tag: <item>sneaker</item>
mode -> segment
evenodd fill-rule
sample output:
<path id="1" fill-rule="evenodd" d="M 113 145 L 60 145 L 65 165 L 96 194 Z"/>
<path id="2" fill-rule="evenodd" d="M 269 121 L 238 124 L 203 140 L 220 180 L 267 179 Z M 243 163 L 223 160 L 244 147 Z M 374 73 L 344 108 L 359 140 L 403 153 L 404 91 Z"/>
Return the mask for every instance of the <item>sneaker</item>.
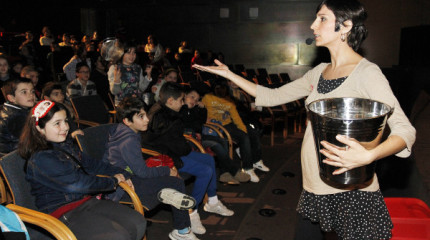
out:
<path id="1" fill-rule="evenodd" d="M 227 207 L 223 205 L 221 201 L 219 201 L 215 204 L 210 204 L 206 203 L 204 206 L 204 210 L 207 212 L 215 213 L 224 216 L 230 216 L 234 215 L 234 213 L 233 211 L 228 209 Z"/>
<path id="2" fill-rule="evenodd" d="M 263 160 L 261 160 L 253 164 L 253 166 L 254 168 L 265 172 L 269 172 L 271 170 L 266 166 L 264 165 Z"/>
<path id="3" fill-rule="evenodd" d="M 169 233 L 169 238 L 172 240 L 199 240 L 194 234 L 191 230 L 190 232 L 185 234 L 180 234 L 176 229 Z"/>
<path id="4" fill-rule="evenodd" d="M 229 172 L 224 172 L 226 173 L 221 174 L 219 178 L 219 181 L 225 183 L 232 185 L 236 185 L 240 184 L 240 182 L 232 176 Z"/>
<path id="5" fill-rule="evenodd" d="M 206 231 L 205 227 L 202 224 L 198 212 L 194 211 L 193 213 L 189 214 L 190 218 L 191 226 L 191 231 L 196 234 L 204 234 Z"/>
<path id="6" fill-rule="evenodd" d="M 238 181 L 244 183 L 242 182 L 246 182 L 250 181 L 250 175 L 245 172 L 245 171 L 241 169 L 242 170 L 240 170 L 235 174 L 234 179 Z"/>
<path id="7" fill-rule="evenodd" d="M 161 190 L 160 190 L 157 196 L 159 201 L 163 203 L 171 205 L 180 210 L 187 210 L 192 208 L 195 206 L 196 202 L 194 198 L 190 196 L 180 192 L 174 189 L 169 188 L 165 188 Z"/>
<path id="8" fill-rule="evenodd" d="M 245 171 L 250 177 L 250 181 L 256 183 L 260 181 L 259 177 L 256 174 L 254 170 L 255 169 L 251 169 L 249 170 L 245 170 Z"/>

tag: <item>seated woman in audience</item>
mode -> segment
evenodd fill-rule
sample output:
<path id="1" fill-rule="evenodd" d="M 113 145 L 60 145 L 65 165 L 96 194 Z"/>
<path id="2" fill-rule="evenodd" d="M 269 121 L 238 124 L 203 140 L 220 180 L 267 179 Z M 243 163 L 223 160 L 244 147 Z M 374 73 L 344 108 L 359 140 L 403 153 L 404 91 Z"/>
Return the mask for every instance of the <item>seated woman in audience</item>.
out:
<path id="1" fill-rule="evenodd" d="M 108 77 L 110 85 L 110 89 L 111 93 L 115 96 L 115 106 L 125 97 L 129 96 L 136 97 L 142 99 L 144 91 L 146 90 L 152 80 L 151 74 L 152 72 L 152 66 L 148 64 L 145 70 L 146 75 L 144 77 L 142 68 L 139 64 L 135 63 L 136 59 L 136 45 L 131 42 L 126 42 L 124 45 L 124 52 L 118 63 L 110 66 L 108 73 Z"/>
<path id="2" fill-rule="evenodd" d="M 151 53 L 153 54 L 153 58 L 152 63 L 155 64 L 163 64 L 163 62 L 162 61 L 165 54 L 164 50 L 160 43 L 158 41 L 156 37 L 152 35 L 149 35 L 147 44 L 145 46 L 145 52 L 149 54 Z"/>
<path id="3" fill-rule="evenodd" d="M 107 200 L 99 199 L 98 194 L 115 191 L 119 182 L 126 182 L 133 188 L 131 181 L 127 180 L 130 176 L 126 171 L 103 162 L 95 160 L 79 151 L 68 136 L 69 127 L 68 122 L 68 111 L 62 104 L 44 100 L 36 105 L 28 116 L 20 140 L 18 150 L 19 155 L 27 160 L 26 178 L 30 183 L 32 188 L 31 192 L 35 197 L 38 209 L 57 218 L 70 228 L 78 239 L 107 239 L 107 235 L 111 239 L 131 239 L 140 240 L 144 235 L 146 228 L 146 220 L 142 215 L 126 206 Z M 100 173 L 109 177 L 98 177 Z"/>
<path id="4" fill-rule="evenodd" d="M 270 168 L 266 167 L 261 159 L 260 160 L 261 155 L 258 150 L 261 150 L 261 146 L 254 146 L 250 144 L 254 141 L 249 140 L 252 137 L 257 137 L 248 133 L 247 128 L 240 116 L 233 101 L 228 97 L 228 86 L 225 80 L 215 81 L 213 88 L 213 93 L 209 93 L 204 96 L 202 100 L 208 111 L 208 120 L 215 120 L 221 123 L 229 132 L 233 139 L 239 146 L 240 152 L 240 156 L 242 160 L 242 166 L 246 172 L 251 176 L 251 182 L 259 182 L 259 177 L 255 174 L 254 169 L 258 169 L 262 171 L 268 172 Z"/>

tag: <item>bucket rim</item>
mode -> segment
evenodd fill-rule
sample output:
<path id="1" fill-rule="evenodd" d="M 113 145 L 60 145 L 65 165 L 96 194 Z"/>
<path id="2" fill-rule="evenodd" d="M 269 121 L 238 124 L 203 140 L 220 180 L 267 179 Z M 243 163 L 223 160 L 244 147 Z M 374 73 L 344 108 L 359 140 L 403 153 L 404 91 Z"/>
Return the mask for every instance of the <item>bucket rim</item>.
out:
<path id="1" fill-rule="evenodd" d="M 394 107 L 392 107 L 389 105 L 383 102 L 376 100 L 370 99 L 370 98 L 350 97 L 333 97 L 331 98 L 326 98 L 315 100 L 306 105 L 306 108 L 311 112 L 319 116 L 323 117 L 326 116 L 322 114 L 311 110 L 310 105 L 314 104 L 317 102 L 325 101 L 329 100 L 340 99 L 353 99 L 368 100 L 385 105 L 388 109 L 387 113 L 376 116 L 371 117 L 367 117 L 359 119 L 348 119 L 348 121 L 357 121 L 362 120 L 373 119 L 391 115 L 394 110 Z M 333 119 L 346 120 L 339 117 L 332 117 L 332 119 Z"/>

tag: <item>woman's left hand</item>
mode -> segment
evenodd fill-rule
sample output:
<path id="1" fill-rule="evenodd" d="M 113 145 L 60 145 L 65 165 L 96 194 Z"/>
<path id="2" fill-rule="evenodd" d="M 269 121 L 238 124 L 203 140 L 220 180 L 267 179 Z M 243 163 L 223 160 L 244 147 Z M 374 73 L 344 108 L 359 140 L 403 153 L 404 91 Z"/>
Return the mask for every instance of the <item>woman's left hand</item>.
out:
<path id="1" fill-rule="evenodd" d="M 329 165 L 334 166 L 340 168 L 333 172 L 333 175 L 341 174 L 349 170 L 369 164 L 375 160 L 373 156 L 371 151 L 364 148 L 357 140 L 340 135 L 337 135 L 336 138 L 338 141 L 348 146 L 346 147 L 340 147 L 330 143 L 326 141 L 322 141 L 321 144 L 325 149 L 321 149 L 320 152 L 328 158 L 322 161 Z"/>

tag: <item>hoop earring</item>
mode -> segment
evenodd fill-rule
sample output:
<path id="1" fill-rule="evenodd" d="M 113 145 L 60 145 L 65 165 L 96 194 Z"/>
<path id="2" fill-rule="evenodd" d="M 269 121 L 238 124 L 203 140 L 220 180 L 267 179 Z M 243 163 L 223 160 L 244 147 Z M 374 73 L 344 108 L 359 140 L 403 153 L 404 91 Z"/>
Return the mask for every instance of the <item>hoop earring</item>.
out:
<path id="1" fill-rule="evenodd" d="M 347 34 L 341 34 L 341 38 L 340 36 L 342 42 L 345 42 L 346 38 L 345 35 Z"/>

